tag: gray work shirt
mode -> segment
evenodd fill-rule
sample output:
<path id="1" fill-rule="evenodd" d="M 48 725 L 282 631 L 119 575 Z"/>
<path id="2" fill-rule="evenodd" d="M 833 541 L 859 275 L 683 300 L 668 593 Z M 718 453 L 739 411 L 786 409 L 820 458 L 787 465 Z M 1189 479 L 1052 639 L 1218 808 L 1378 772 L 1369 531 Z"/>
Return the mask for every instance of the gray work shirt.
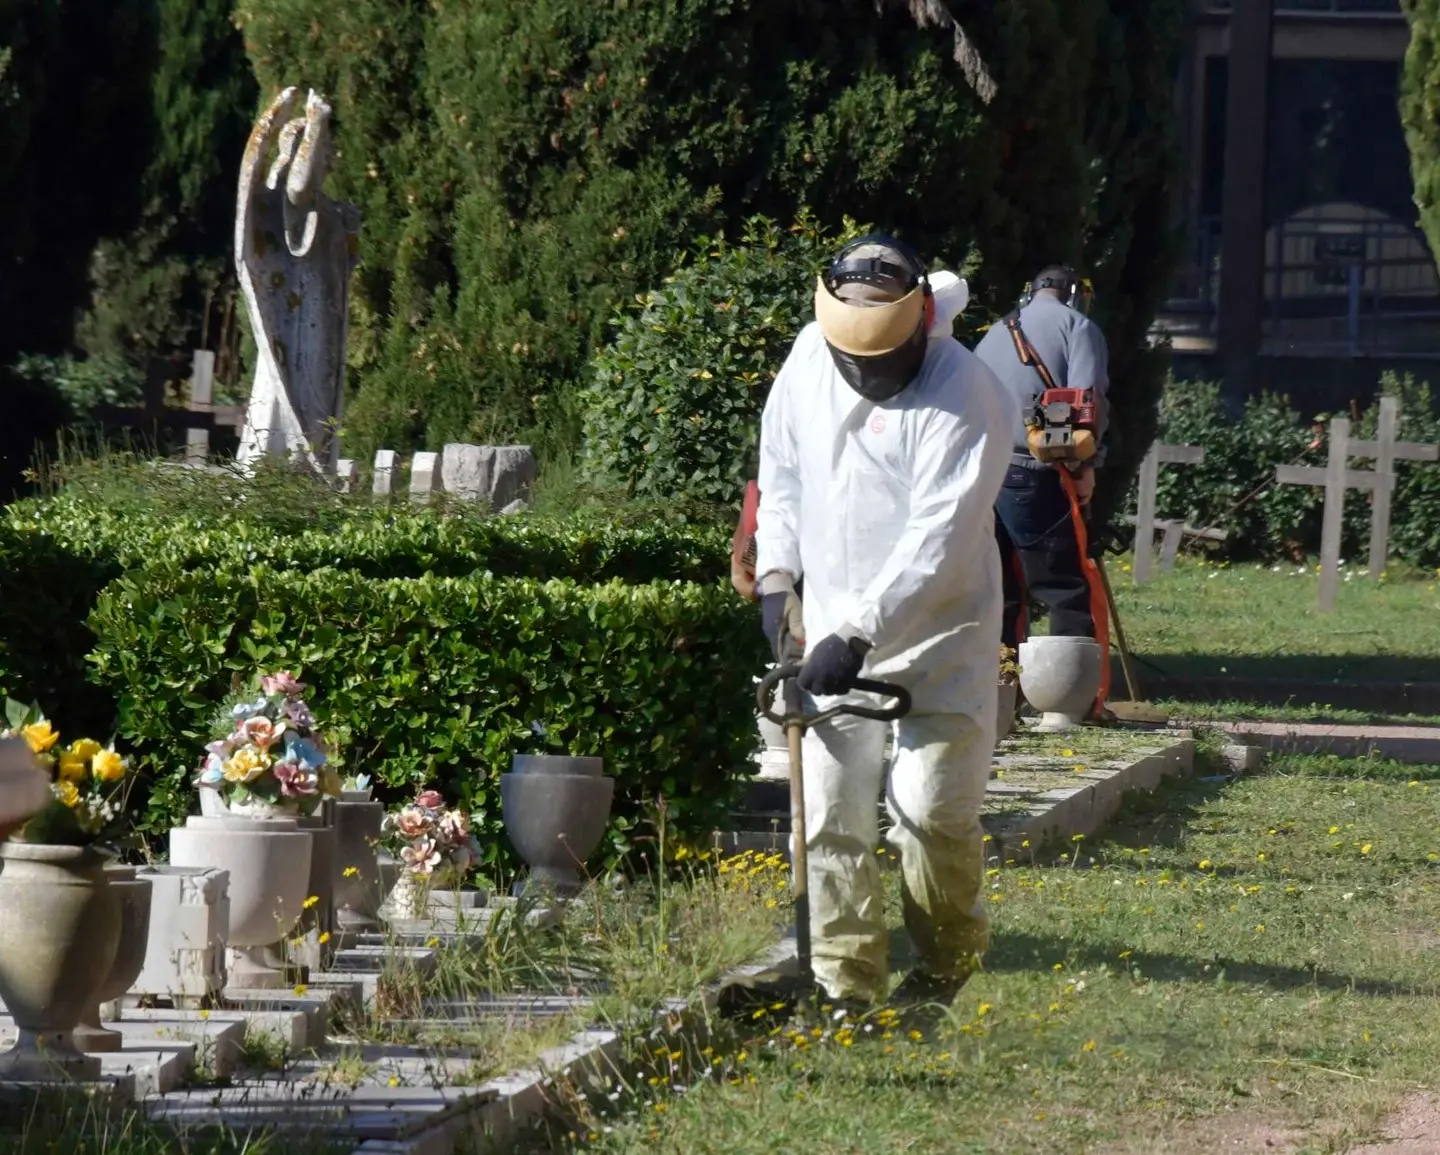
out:
<path id="1" fill-rule="evenodd" d="M 1090 460 L 1095 466 L 1103 465 L 1106 453 L 1105 435 L 1108 425 L 1108 349 L 1101 329 L 1081 313 L 1051 296 L 1038 296 L 1020 312 L 1020 324 L 1030 344 L 1048 368 L 1058 387 L 1094 389 L 1097 403 L 1097 454 Z M 1011 333 L 1002 320 L 996 320 L 974 350 L 977 356 L 992 370 L 1020 407 L 1021 417 L 1014 434 L 1014 462 L 1039 469 L 1050 467 L 1031 456 L 1028 447 L 1024 419 L 1032 414 L 1045 386 L 1038 370 L 1020 362 Z"/>

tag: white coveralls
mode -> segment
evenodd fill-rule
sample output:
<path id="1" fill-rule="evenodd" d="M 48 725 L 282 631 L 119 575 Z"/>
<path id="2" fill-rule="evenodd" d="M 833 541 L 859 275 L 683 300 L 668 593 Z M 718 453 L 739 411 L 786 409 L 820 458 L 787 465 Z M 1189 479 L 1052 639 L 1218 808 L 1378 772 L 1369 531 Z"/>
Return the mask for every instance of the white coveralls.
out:
<path id="1" fill-rule="evenodd" d="M 804 580 L 804 628 L 811 645 L 849 623 L 872 644 L 862 676 L 897 683 L 912 693 L 912 712 L 899 721 L 887 797 L 893 847 L 902 857 L 905 917 L 921 971 L 938 978 L 960 977 L 989 942 L 982 890 L 984 863 L 979 814 L 994 748 L 1002 595 L 991 513 L 1010 460 L 1014 405 L 988 368 L 950 336 L 948 318 L 933 325 L 922 370 L 898 396 L 879 404 L 866 401 L 840 378 L 817 323 L 803 329 L 771 389 L 762 419 L 756 573 L 783 571 Z M 888 955 L 877 848 L 885 726 L 842 715 L 805 733 L 803 762 L 815 976 L 833 998 L 880 999 L 887 990 Z M 825 698 L 806 702 L 807 713 L 836 701 Z"/>

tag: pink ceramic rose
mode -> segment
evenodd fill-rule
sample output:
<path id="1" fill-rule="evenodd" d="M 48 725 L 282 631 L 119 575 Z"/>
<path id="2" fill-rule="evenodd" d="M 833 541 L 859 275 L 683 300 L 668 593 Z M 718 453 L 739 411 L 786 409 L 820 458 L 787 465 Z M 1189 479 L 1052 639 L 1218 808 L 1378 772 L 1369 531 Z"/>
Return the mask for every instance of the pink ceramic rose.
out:
<path id="1" fill-rule="evenodd" d="M 281 695 L 289 697 L 302 693 L 306 688 L 304 684 L 298 681 L 290 671 L 283 670 L 271 675 L 262 677 L 261 682 L 262 691 L 267 695 Z"/>
<path id="2" fill-rule="evenodd" d="M 282 735 L 286 727 L 284 722 L 275 723 L 260 714 L 243 720 L 239 728 L 247 740 L 251 741 L 262 750 L 268 750 Z"/>
<path id="3" fill-rule="evenodd" d="M 422 791 L 417 797 L 413 805 L 426 809 L 434 810 L 443 809 L 444 805 L 444 800 L 440 792 L 433 790 Z"/>
<path id="4" fill-rule="evenodd" d="M 400 811 L 395 817 L 395 827 L 404 838 L 416 838 L 427 833 L 429 826 L 429 819 L 423 810 L 410 806 Z"/>
<path id="5" fill-rule="evenodd" d="M 411 871 L 418 874 L 430 874 L 441 861 L 441 856 L 434 841 L 429 838 L 419 838 L 410 846 L 403 848 L 401 852 L 402 860 Z"/>
<path id="6" fill-rule="evenodd" d="M 271 771 L 281 786 L 282 794 L 289 797 L 297 797 L 313 795 L 318 789 L 318 779 L 316 775 L 300 767 L 297 763 L 287 761 L 274 764 Z"/>

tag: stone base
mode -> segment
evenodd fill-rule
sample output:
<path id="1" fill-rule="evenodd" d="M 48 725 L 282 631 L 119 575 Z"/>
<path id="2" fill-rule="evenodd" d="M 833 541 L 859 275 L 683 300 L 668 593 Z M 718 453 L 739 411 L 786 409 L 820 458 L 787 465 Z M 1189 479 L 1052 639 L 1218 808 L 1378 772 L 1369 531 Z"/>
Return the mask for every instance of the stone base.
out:
<path id="1" fill-rule="evenodd" d="M 111 1053 L 121 1050 L 124 1040 L 121 1032 L 105 1027 L 80 1026 L 74 1031 L 74 1041 L 77 1048 L 88 1054 Z"/>
<path id="2" fill-rule="evenodd" d="M 60 1082 L 99 1080 L 101 1073 L 100 1060 L 78 1050 L 68 1032 L 37 1032 L 21 1029 L 14 1045 L 0 1056 L 0 1082 Z"/>
<path id="3" fill-rule="evenodd" d="M 295 986 L 302 978 L 298 968 L 272 966 L 264 958 L 265 947 L 250 947 L 246 948 L 230 947 L 227 952 L 228 989 L 263 990 L 284 990 Z"/>

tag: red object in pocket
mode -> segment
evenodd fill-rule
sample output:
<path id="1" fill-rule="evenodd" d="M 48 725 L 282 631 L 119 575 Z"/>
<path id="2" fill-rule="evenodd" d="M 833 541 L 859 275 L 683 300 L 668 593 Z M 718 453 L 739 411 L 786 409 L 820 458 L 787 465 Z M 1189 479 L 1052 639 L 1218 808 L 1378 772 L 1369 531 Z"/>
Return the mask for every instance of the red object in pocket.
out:
<path id="1" fill-rule="evenodd" d="M 747 482 L 741 516 L 732 539 L 732 562 L 737 562 L 744 568 L 753 572 L 756 560 L 756 547 L 755 536 L 758 526 L 758 508 L 760 497 L 757 482 Z"/>

